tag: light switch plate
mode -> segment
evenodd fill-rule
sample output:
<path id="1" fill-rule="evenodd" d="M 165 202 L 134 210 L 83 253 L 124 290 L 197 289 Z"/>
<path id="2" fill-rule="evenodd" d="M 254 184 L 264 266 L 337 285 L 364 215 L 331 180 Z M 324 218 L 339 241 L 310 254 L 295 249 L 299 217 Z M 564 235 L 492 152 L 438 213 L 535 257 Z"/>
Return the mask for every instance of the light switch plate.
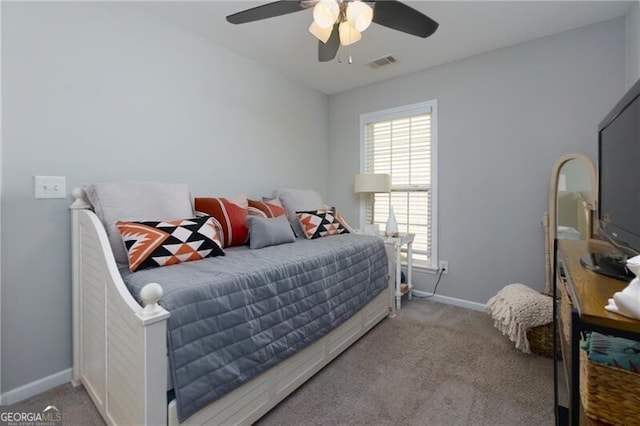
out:
<path id="1" fill-rule="evenodd" d="M 34 176 L 34 190 L 36 199 L 43 198 L 66 198 L 66 178 L 58 176 Z"/>

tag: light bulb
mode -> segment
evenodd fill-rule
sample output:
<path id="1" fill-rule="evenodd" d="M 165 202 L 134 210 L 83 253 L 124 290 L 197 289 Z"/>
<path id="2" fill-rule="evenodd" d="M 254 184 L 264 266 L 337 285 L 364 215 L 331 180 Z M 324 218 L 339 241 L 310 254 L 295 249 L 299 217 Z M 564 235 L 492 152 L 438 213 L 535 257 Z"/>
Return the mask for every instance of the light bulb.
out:
<path id="1" fill-rule="evenodd" d="M 340 8 L 336 0 L 320 0 L 314 7 L 313 11 L 313 15 L 314 21 L 320 28 L 328 28 L 332 26 L 336 21 L 338 17 L 340 12 Z"/>
<path id="2" fill-rule="evenodd" d="M 333 29 L 333 27 L 323 28 L 317 25 L 318 24 L 314 21 L 309 28 L 309 32 L 321 41 L 326 44 L 330 37 Z"/>
<path id="3" fill-rule="evenodd" d="M 348 19 L 352 24 L 355 29 L 361 32 L 367 29 L 371 23 L 373 18 L 373 10 L 370 5 L 359 0 L 349 2 L 347 8 L 346 15 Z"/>
<path id="4" fill-rule="evenodd" d="M 339 27 L 339 31 L 340 41 L 341 45 L 346 46 L 353 44 L 361 39 L 361 33 L 355 29 L 349 20 L 347 20 L 340 23 Z"/>

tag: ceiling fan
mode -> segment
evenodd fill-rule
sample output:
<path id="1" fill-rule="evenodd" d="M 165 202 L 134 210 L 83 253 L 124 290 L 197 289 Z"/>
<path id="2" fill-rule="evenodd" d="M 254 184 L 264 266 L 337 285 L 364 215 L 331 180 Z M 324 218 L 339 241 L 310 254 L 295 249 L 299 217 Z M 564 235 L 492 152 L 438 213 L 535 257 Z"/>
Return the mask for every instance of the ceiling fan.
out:
<path id="1" fill-rule="evenodd" d="M 393 0 L 364 1 L 360 0 L 303 0 L 297 1 L 283 0 L 269 3 L 235 13 L 226 17 L 227 21 L 234 24 L 241 24 L 293 13 L 313 7 L 313 21 L 308 30 L 319 39 L 318 57 L 320 62 L 326 62 L 334 59 L 340 46 L 347 46 L 360 40 L 362 32 L 373 22 L 383 26 L 409 34 L 424 38 L 428 37 L 435 32 L 439 24 L 427 16 L 399 1 Z"/>

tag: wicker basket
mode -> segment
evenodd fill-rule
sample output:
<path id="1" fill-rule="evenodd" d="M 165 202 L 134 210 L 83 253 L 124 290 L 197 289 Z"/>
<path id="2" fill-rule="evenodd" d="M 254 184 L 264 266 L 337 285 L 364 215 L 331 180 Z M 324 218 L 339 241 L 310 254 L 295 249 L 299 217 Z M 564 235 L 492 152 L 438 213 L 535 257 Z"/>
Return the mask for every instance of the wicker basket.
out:
<path id="1" fill-rule="evenodd" d="M 553 322 L 551 322 L 546 324 L 532 328 L 527 331 L 527 339 L 529 342 L 531 352 L 549 358 L 553 358 Z M 562 358 L 562 353 L 559 340 L 561 336 L 557 336 L 558 341 L 557 350 L 557 357 L 560 361 Z M 541 293 L 548 296 L 550 300 L 553 300 L 551 294 Z"/>
<path id="2" fill-rule="evenodd" d="M 640 426 L 640 375 L 626 370 L 596 363 L 589 360 L 585 351 L 580 351 L 580 395 L 583 407 L 588 417 L 592 419 L 616 425 Z"/>
<path id="3" fill-rule="evenodd" d="M 549 358 L 553 358 L 553 323 L 549 323 L 547 324 L 532 328 L 527 331 L 527 338 L 529 342 L 531 352 Z M 560 346 L 558 343 L 557 352 L 558 359 L 562 359 Z M 558 334 L 558 340 L 560 337 Z"/>

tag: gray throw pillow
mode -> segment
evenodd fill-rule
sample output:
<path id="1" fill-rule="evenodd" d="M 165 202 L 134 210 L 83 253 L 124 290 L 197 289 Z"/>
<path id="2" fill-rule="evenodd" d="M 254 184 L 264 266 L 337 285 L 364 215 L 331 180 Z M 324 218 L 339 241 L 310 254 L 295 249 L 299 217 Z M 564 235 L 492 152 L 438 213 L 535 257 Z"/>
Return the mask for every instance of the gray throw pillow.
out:
<path id="1" fill-rule="evenodd" d="M 251 249 L 257 249 L 280 244 L 294 242 L 295 236 L 292 230 L 289 222 L 286 216 L 282 215 L 274 218 L 266 218 L 255 216 L 248 216 L 250 240 L 249 244 Z"/>
<path id="2" fill-rule="evenodd" d="M 128 264 L 128 255 L 116 226 L 116 221 L 134 221 L 171 220 L 189 218 L 194 216 L 191 195 L 187 184 L 128 181 L 126 182 L 113 182 L 92 184 L 85 188 L 88 200 L 93 207 L 96 214 L 105 227 L 116 262 L 123 264 Z"/>

